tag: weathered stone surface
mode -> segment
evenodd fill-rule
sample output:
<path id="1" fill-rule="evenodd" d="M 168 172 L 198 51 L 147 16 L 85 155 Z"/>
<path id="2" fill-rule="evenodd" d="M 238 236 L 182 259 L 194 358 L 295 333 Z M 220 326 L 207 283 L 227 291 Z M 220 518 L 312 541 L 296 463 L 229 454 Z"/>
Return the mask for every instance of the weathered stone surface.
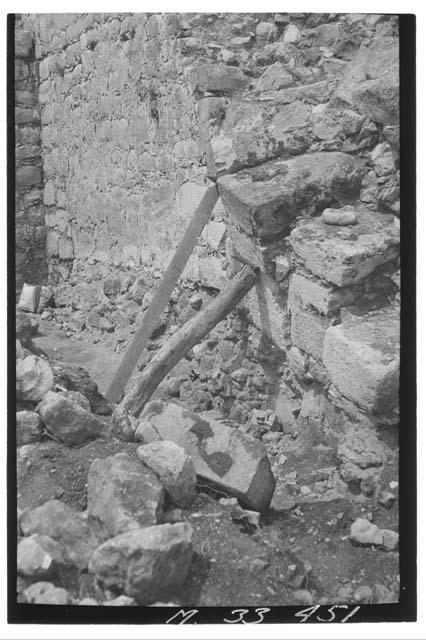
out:
<path id="1" fill-rule="evenodd" d="M 43 580 L 54 576 L 60 570 L 65 571 L 68 564 L 64 550 L 58 542 L 48 536 L 41 534 L 35 534 L 27 538 L 22 539 L 19 543 L 17 549 L 17 571 L 22 575 L 37 580 Z"/>
<path id="2" fill-rule="evenodd" d="M 25 401 L 36 402 L 41 401 L 53 387 L 54 378 L 52 369 L 48 363 L 44 360 L 35 355 L 31 355 L 22 360 L 18 361 L 16 369 L 16 389 L 18 399 Z"/>
<path id="3" fill-rule="evenodd" d="M 399 372 L 399 339 L 400 331 L 398 310 L 389 306 L 384 309 L 361 316 L 347 319 L 341 324 L 328 329 L 325 336 L 323 360 L 333 382 L 339 391 L 365 410 L 375 412 L 389 412 L 398 406 Z"/>
<path id="4" fill-rule="evenodd" d="M 32 45 L 32 35 L 30 31 L 19 29 L 15 29 L 15 56 L 18 58 L 27 58 L 30 53 Z"/>
<path id="5" fill-rule="evenodd" d="M 289 24 L 284 33 L 283 38 L 283 42 L 287 44 L 294 44 L 300 41 L 301 37 L 301 33 L 298 27 L 294 24 Z"/>
<path id="6" fill-rule="evenodd" d="M 159 442 L 153 442 L 139 447 L 137 451 L 138 458 L 158 476 L 162 484 L 165 488 L 171 502 L 178 507 L 184 508 L 190 505 L 195 496 L 196 478 L 196 472 L 192 459 L 185 452 L 183 448 L 171 441 L 161 441 Z"/>
<path id="7" fill-rule="evenodd" d="M 307 353 L 311 355 L 318 360 L 322 360 L 324 341 L 327 329 L 332 321 L 312 310 L 304 309 L 305 310 L 294 308 L 291 314 L 291 336 L 292 344 Z"/>
<path id="8" fill-rule="evenodd" d="M 74 403 L 76 403 L 80 406 L 87 411 L 91 411 L 90 403 L 87 397 L 78 391 L 67 390 L 61 391 L 62 397 L 67 399 Z"/>
<path id="9" fill-rule="evenodd" d="M 164 495 L 164 489 L 155 474 L 149 469 L 124 453 L 120 453 L 114 456 L 103 459 L 95 459 L 90 465 L 88 477 L 88 515 L 100 528 L 101 533 L 106 533 L 108 537 L 113 537 L 130 530 L 156 524 L 158 515 L 162 510 Z"/>
<path id="10" fill-rule="evenodd" d="M 262 238 L 270 238 L 285 234 L 291 221 L 298 215 L 309 216 L 337 199 L 343 204 L 358 194 L 363 172 L 363 164 L 357 159 L 340 152 L 321 152 L 300 156 L 290 160 L 269 162 L 260 167 L 245 170 L 233 175 L 224 176 L 218 180 L 219 189 L 226 211 L 230 217 L 234 217 L 248 234 L 255 234 Z"/>
<path id="11" fill-rule="evenodd" d="M 275 91 L 291 86 L 295 83 L 293 76 L 285 69 L 284 65 L 279 62 L 276 62 L 265 70 L 261 77 L 259 79 L 256 84 L 256 92 Z"/>
<path id="12" fill-rule="evenodd" d="M 278 30 L 275 24 L 270 22 L 262 21 L 257 24 L 255 33 L 257 38 L 261 40 L 271 41 L 275 39 L 278 34 Z"/>
<path id="13" fill-rule="evenodd" d="M 16 413 L 16 437 L 18 446 L 41 440 L 42 428 L 42 424 L 39 416 L 36 412 L 25 410 Z"/>
<path id="14" fill-rule="evenodd" d="M 17 310 L 16 315 L 16 319 L 15 330 L 16 338 L 21 342 L 22 346 L 26 348 L 31 350 L 33 348 L 32 337 L 37 333 L 38 323 L 36 328 L 33 323 L 26 313 L 21 311 Z"/>
<path id="15" fill-rule="evenodd" d="M 246 85 L 248 78 L 239 67 L 221 64 L 203 64 L 198 66 L 190 80 L 194 90 L 202 91 L 231 93 L 240 90 Z"/>
<path id="16" fill-rule="evenodd" d="M 68 506 L 57 500 L 51 500 L 41 506 L 31 510 L 26 510 L 21 514 L 20 525 L 24 535 L 42 534 L 48 536 L 58 542 L 65 550 L 71 561 L 80 569 L 85 569 L 92 554 L 99 543 L 92 533 L 83 514 L 76 512 Z"/>
<path id="17" fill-rule="evenodd" d="M 377 145 L 370 154 L 376 175 L 380 177 L 388 174 L 395 173 L 395 165 L 391 148 L 389 144 L 384 142 Z"/>
<path id="18" fill-rule="evenodd" d="M 348 66 L 336 91 L 336 97 L 354 106 L 374 121 L 383 124 L 397 124 L 399 119 L 399 47 L 397 39 L 389 38 L 375 38 L 369 46 L 362 46 L 353 60 Z"/>
<path id="19" fill-rule="evenodd" d="M 327 286 L 317 279 L 309 279 L 300 273 L 296 272 L 291 275 L 290 280 L 288 298 L 288 303 L 290 311 L 301 309 L 309 309 L 311 306 L 324 315 L 337 311 L 340 307 L 349 305 L 353 302 L 354 296 L 353 292 L 347 288 L 338 288 Z"/>
<path id="20" fill-rule="evenodd" d="M 275 482 L 265 448 L 260 442 L 242 434 L 236 430 L 228 427 L 217 421 L 191 412 L 176 404 L 154 401 L 147 404 L 141 416 L 142 420 L 150 422 L 164 440 L 171 440 L 183 447 L 187 454 L 191 456 L 198 476 L 236 496 L 243 504 L 255 510 L 263 511 L 268 508 L 275 486 Z"/>
<path id="21" fill-rule="evenodd" d="M 103 428 L 103 423 L 95 416 L 65 394 L 61 392 L 57 393 L 50 391 L 45 396 L 42 402 L 38 405 L 37 410 L 47 428 L 59 441 L 68 446 L 79 445 L 86 441 L 97 437 L 101 432 Z"/>
<path id="22" fill-rule="evenodd" d="M 23 594 L 27 602 L 31 604 L 54 605 L 68 605 L 73 603 L 73 599 L 70 593 L 65 589 L 56 586 L 49 582 L 36 582 L 24 590 Z"/>
<path id="23" fill-rule="evenodd" d="M 340 286 L 351 285 L 362 281 L 379 266 L 393 260 L 399 253 L 399 230 L 395 223 L 394 216 L 366 210 L 357 211 L 359 223 L 347 229 L 324 224 L 321 218 L 316 218 L 310 221 L 301 221 L 290 234 L 290 242 L 293 250 L 309 271 L 325 280 Z"/>
<path id="24" fill-rule="evenodd" d="M 116 587 L 130 597 L 134 597 L 140 605 L 153 602 L 167 593 L 177 591 L 182 585 L 186 577 L 191 561 L 193 551 L 191 541 L 192 529 L 189 523 L 178 523 L 176 524 L 165 524 L 127 532 L 109 540 L 99 547 L 94 553 L 90 563 L 89 570 L 108 587 Z"/>

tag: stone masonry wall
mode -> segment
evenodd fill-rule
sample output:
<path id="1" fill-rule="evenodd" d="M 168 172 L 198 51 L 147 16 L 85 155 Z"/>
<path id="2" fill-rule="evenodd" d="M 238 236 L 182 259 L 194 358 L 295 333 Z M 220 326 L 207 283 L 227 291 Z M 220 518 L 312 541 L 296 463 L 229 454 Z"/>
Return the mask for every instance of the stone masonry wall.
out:
<path id="1" fill-rule="evenodd" d="M 42 202 L 42 169 L 40 135 L 40 117 L 38 101 L 38 65 L 35 59 L 32 32 L 24 29 L 21 21 L 17 20 L 15 34 L 15 107 L 16 175 L 16 293 L 19 293 L 24 282 L 35 284 L 45 283 L 47 276 L 47 267 L 45 247 L 45 224 Z"/>
<path id="2" fill-rule="evenodd" d="M 22 16 L 26 28 L 33 30 L 40 69 L 40 102 L 48 262 L 57 308 L 51 313 L 67 333 L 111 341 L 117 351 L 124 349 L 141 311 L 146 308 L 196 206 L 207 187 L 206 158 L 213 155 L 219 173 L 219 201 L 169 305 L 159 322 L 144 359 L 148 361 L 162 340 L 210 298 L 245 262 L 261 269 L 259 282 L 236 313 L 224 322 L 175 369 L 165 382 L 165 391 L 199 409 L 216 408 L 240 422 L 243 428 L 274 440 L 305 430 L 318 442 L 334 443 L 343 466 L 342 476 L 368 486 L 369 466 L 379 466 L 383 452 L 376 435 L 398 423 L 399 339 L 399 106 L 398 19 L 390 15 L 300 14 L 68 14 Z M 341 225 L 341 221 L 355 216 L 355 224 Z M 255 413 L 260 409 L 273 409 L 273 415 Z"/>

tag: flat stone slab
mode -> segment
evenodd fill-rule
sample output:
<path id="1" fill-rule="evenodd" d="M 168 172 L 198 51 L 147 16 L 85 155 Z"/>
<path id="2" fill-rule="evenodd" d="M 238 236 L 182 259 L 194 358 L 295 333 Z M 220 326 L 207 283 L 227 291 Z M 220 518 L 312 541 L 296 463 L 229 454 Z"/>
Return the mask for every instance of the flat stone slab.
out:
<path id="1" fill-rule="evenodd" d="M 345 396 L 367 411 L 377 413 L 388 413 L 398 406 L 399 374 L 399 341 L 400 326 L 398 308 L 387 307 L 360 317 L 350 316 L 342 324 L 330 327 L 326 332 L 324 342 L 323 361 L 336 388 Z"/>
<path id="2" fill-rule="evenodd" d="M 261 166 L 247 169 L 231 175 L 224 176 L 218 180 L 219 192 L 228 215 L 235 218 L 245 232 L 266 239 L 273 239 L 288 234 L 290 222 L 297 216 L 312 216 L 337 200 L 342 204 L 349 202 L 358 195 L 362 178 L 365 171 L 363 164 L 360 160 L 342 152 L 320 152 L 298 156 L 289 160 L 279 160 L 268 162 Z"/>
<path id="3" fill-rule="evenodd" d="M 266 450 L 263 444 L 209 417 L 189 411 L 180 405 L 158 401 L 153 401 L 147 404 L 141 415 L 141 420 L 149 422 L 158 432 L 158 439 L 170 440 L 179 445 L 192 457 L 197 475 L 211 484 L 237 497 L 245 506 L 257 511 L 264 511 L 268 509 L 275 487 L 275 479 L 272 473 Z"/>
<path id="4" fill-rule="evenodd" d="M 307 221 L 300 221 L 290 235 L 290 242 L 292 249 L 303 265 L 307 269 L 324 280 L 340 286 L 360 283 L 379 266 L 396 258 L 399 254 L 399 227 L 395 222 L 395 217 L 390 214 L 384 214 L 367 210 L 358 211 L 359 223 L 347 228 L 325 224 L 320 217 Z"/>

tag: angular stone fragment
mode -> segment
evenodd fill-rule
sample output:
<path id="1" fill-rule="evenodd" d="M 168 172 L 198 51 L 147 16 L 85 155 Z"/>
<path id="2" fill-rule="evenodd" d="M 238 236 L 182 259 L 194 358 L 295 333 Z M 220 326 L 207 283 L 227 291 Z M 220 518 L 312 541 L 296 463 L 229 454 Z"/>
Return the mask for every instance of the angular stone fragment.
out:
<path id="1" fill-rule="evenodd" d="M 88 477 L 88 515 L 100 528 L 101 533 L 112 537 L 133 529 L 137 529 L 155 524 L 158 516 L 161 512 L 164 498 L 164 489 L 155 474 L 149 469 L 124 453 L 120 453 L 114 456 L 103 459 L 95 459 L 90 466 Z"/>
<path id="2" fill-rule="evenodd" d="M 162 441 L 158 442 L 153 442 L 139 447 L 137 451 L 138 458 L 158 476 L 166 491 L 172 503 L 179 507 L 185 508 L 191 503 L 195 496 L 196 478 L 196 472 L 192 459 L 185 452 L 183 448 L 171 441 Z"/>
<path id="3" fill-rule="evenodd" d="M 20 541 L 17 550 L 17 571 L 22 575 L 37 580 L 47 579 L 53 576 L 60 570 L 65 571 L 68 564 L 64 550 L 59 543 L 48 536 L 41 534 L 35 534 Z"/>
<path id="4" fill-rule="evenodd" d="M 53 388 L 54 377 L 53 372 L 49 364 L 44 360 L 35 355 L 31 355 L 23 359 L 18 361 L 16 369 L 16 387 L 18 399 L 23 401 L 38 402 Z"/>
<path id="5" fill-rule="evenodd" d="M 105 542 L 94 553 L 89 566 L 89 571 L 108 587 L 116 587 L 130 597 L 134 597 L 139 604 L 151 603 L 167 594 L 178 590 L 184 582 L 191 562 L 193 550 L 191 541 L 192 529 L 189 523 L 178 523 L 176 524 L 164 524 L 126 532 Z"/>
<path id="6" fill-rule="evenodd" d="M 39 325 L 34 323 L 30 317 L 24 312 L 17 310 L 16 315 L 16 323 L 15 328 L 16 338 L 21 342 L 22 346 L 28 349 L 33 349 L 32 338 L 37 332 L 38 326 Z"/>
<path id="7" fill-rule="evenodd" d="M 399 314 L 396 308 L 387 307 L 378 311 L 369 313 L 364 316 L 348 317 L 342 324 L 331 327 L 326 331 L 324 346 L 323 360 L 333 383 L 341 393 L 369 412 L 380 413 L 388 413 L 398 406 L 399 374 L 399 339 L 400 335 Z"/>
<path id="8" fill-rule="evenodd" d="M 218 180 L 220 194 L 228 215 L 235 218 L 247 234 L 269 239 L 287 234 L 291 221 L 297 216 L 311 216 L 337 199 L 343 204 L 358 195 L 364 169 L 360 160 L 340 152 L 320 152 L 297 157 L 293 159 L 272 161 L 261 166 L 241 171 L 236 174 L 224 176 Z"/>
<path id="9" fill-rule="evenodd" d="M 309 221 L 300 221 L 290 235 L 290 244 L 298 259 L 303 262 L 304 267 L 322 279 L 340 286 L 355 284 L 362 281 L 380 265 L 384 264 L 396 258 L 399 253 L 399 231 L 393 215 L 384 214 L 363 210 L 358 212 L 359 223 L 347 229 L 325 224 L 320 217 Z"/>
<path id="10" fill-rule="evenodd" d="M 221 64 L 201 64 L 194 71 L 190 80 L 194 90 L 202 91 L 231 93 L 241 89 L 246 85 L 248 78 L 239 67 Z"/>
<path id="11" fill-rule="evenodd" d="M 89 560 L 94 550 L 99 545 L 98 541 L 93 535 L 83 514 L 76 512 L 68 506 L 57 500 L 51 500 L 41 506 L 31 510 L 26 510 L 21 514 L 20 525 L 24 535 L 41 534 L 48 536 L 62 545 L 70 559 L 78 568 L 83 569 L 87 566 Z"/>
<path id="12" fill-rule="evenodd" d="M 146 405 L 140 419 L 150 422 L 164 440 L 171 440 L 180 445 L 193 460 L 197 474 L 201 478 L 234 495 L 246 506 L 256 511 L 264 511 L 268 508 L 275 486 L 275 482 L 265 448 L 258 440 L 253 439 L 206 416 L 193 413 L 176 404 L 157 401 L 152 401 Z"/>
<path id="13" fill-rule="evenodd" d="M 70 593 L 65 589 L 56 586 L 49 582 L 38 582 L 31 585 L 26 589 L 24 590 L 23 594 L 27 602 L 31 604 L 54 605 L 67 605 L 73 603 L 73 599 Z"/>
<path id="14" fill-rule="evenodd" d="M 279 62 L 276 62 L 265 70 L 262 75 L 256 83 L 255 87 L 257 92 L 272 91 L 276 91 L 290 86 L 295 83 L 293 76 L 285 69 L 284 65 Z"/>
<path id="15" fill-rule="evenodd" d="M 79 445 L 86 441 L 97 437 L 103 429 L 103 423 L 95 416 L 65 394 L 61 392 L 57 393 L 50 391 L 46 395 L 41 403 L 38 405 L 37 410 L 47 428 L 59 441 L 68 446 Z"/>

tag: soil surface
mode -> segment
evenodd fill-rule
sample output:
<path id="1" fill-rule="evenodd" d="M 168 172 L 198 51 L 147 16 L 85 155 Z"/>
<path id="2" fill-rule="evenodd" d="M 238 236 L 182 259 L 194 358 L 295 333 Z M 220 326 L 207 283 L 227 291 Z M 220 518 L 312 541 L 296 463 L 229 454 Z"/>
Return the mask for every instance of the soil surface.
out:
<path id="1" fill-rule="evenodd" d="M 195 501 L 189 510 L 183 512 L 183 519 L 189 521 L 193 528 L 194 559 L 183 590 L 170 600 L 177 604 L 199 606 L 256 606 L 305 604 L 295 600 L 295 592 L 303 588 L 311 593 L 314 603 L 358 602 L 354 593 L 358 586 L 384 585 L 390 592 L 391 601 L 397 601 L 399 592 L 399 554 L 378 549 L 353 546 L 349 540 L 350 525 L 358 517 L 367 517 L 380 527 L 398 530 L 397 501 L 389 510 L 365 496 L 350 495 L 322 501 L 308 496 L 295 497 L 294 504 L 284 511 L 271 511 L 260 519 L 259 526 L 234 520 L 232 508 L 221 503 L 219 498 L 230 497 L 200 486 Z M 105 431 L 101 437 L 78 448 L 69 448 L 49 439 L 26 447 L 18 452 L 18 504 L 19 508 L 36 507 L 51 499 L 60 499 L 78 511 L 86 508 L 87 473 L 92 460 L 123 452 L 135 457 L 138 443 L 127 443 L 110 436 L 108 419 L 104 417 Z M 39 336 L 34 339 L 36 347 L 43 350 L 50 358 L 66 365 L 82 366 L 87 369 L 101 390 L 105 390 L 120 360 L 119 355 L 108 352 L 105 348 L 65 337 L 41 324 Z M 383 469 L 383 482 L 388 485 L 390 480 L 397 478 L 397 466 L 395 461 Z M 289 472 L 298 467 L 302 470 L 300 461 L 292 466 L 289 458 Z M 347 588 L 344 598 L 336 593 L 343 587 Z M 309 468 L 310 460 L 304 460 L 303 469 Z M 89 586 L 80 597 L 91 594 Z"/>

